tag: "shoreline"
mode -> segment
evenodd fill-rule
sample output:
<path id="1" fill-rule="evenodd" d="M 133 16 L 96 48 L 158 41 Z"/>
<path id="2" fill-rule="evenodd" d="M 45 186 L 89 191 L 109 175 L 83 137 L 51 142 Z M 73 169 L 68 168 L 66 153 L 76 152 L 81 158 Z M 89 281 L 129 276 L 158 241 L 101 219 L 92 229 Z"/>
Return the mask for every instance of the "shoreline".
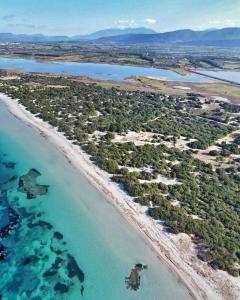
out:
<path id="1" fill-rule="evenodd" d="M 76 63 L 97 64 L 104 64 L 115 65 L 131 67 L 135 67 L 152 68 L 168 70 L 175 72 L 181 75 L 183 75 L 181 73 L 176 71 L 174 67 L 173 68 L 168 66 L 157 66 L 150 64 L 139 64 L 119 62 L 111 62 L 94 60 L 88 60 L 84 58 L 76 60 L 69 60 L 64 57 L 39 56 L 35 55 L 25 55 L 5 54 L 7 55 L 2 54 L 1 53 L 0 58 L 7 58 L 12 59 L 10 58 L 19 59 L 17 58 L 22 59 L 34 60 L 37 62 L 48 63 L 50 64 L 67 62 L 65 63 Z M 191 74 L 191 71 L 189 71 L 189 74 Z"/>
<path id="2" fill-rule="evenodd" d="M 64 58 L 43 56 L 43 57 L 38 56 L 24 55 L 8 55 L 10 54 L 2 55 L 1 53 L 0 58 L 13 59 L 19 59 L 32 61 L 41 63 L 50 64 L 70 63 L 89 64 L 106 65 L 127 67 L 162 70 L 165 71 L 171 71 L 183 77 L 196 74 L 204 78 L 208 78 L 211 80 L 212 76 L 198 72 L 190 68 L 179 67 L 179 68 L 167 66 L 158 66 L 150 64 L 135 64 L 120 62 L 112 62 L 92 60 L 81 59 L 79 60 L 69 60 Z M 173 81 L 175 80 L 158 77 L 164 81 Z M 67 76 L 75 76 L 82 77 L 82 75 L 72 74 L 67 74 Z M 98 79 L 90 76 L 91 79 L 96 80 L 112 80 L 110 79 Z M 214 80 L 219 81 L 227 81 L 220 78 L 214 78 Z M 65 75 L 60 73 L 46 73 L 50 75 L 52 74 L 59 75 Z M 214 69 L 202 69 L 208 71 L 214 71 Z M 17 68 L 16 71 L 20 71 L 27 72 Z M 184 69 L 184 72 L 181 72 L 181 69 Z M 223 71 L 232 71 L 227 69 Z M 240 83 L 231 83 L 239 85 Z M 207 83 L 210 81 L 206 80 L 207 81 L 203 83 Z M 7 68 L 4 70 L 12 70 Z M 37 72 L 29 72 L 32 73 L 39 73 Z M 148 77 L 147 75 L 143 77 Z M 198 83 L 197 81 L 193 83 Z M 184 79 L 182 82 L 185 82 Z"/>
<path id="3" fill-rule="evenodd" d="M 240 291 L 240 283 L 238 278 L 235 278 L 222 271 L 214 271 L 203 262 L 196 258 L 194 246 L 189 237 L 185 234 L 174 235 L 164 232 L 163 228 L 155 221 L 146 215 L 145 211 L 146 209 L 138 204 L 133 202 L 131 197 L 121 190 L 118 185 L 110 180 L 110 175 L 93 164 L 88 155 L 81 150 L 79 146 L 74 145 L 53 127 L 47 123 L 36 117 L 26 110 L 24 106 L 19 104 L 17 100 L 13 100 L 6 95 L 0 93 L 0 100 L 5 103 L 10 113 L 28 125 L 38 130 L 42 136 L 54 144 L 57 148 L 65 157 L 71 165 L 87 177 L 87 179 L 105 195 L 110 203 L 136 228 L 143 234 L 148 242 L 151 249 L 157 254 L 158 258 L 166 264 L 172 272 L 174 272 L 179 282 L 184 285 L 193 299 L 239 299 Z"/>
<path id="4" fill-rule="evenodd" d="M 87 59 L 84 57 L 79 59 L 69 60 L 67 54 L 65 58 L 65 56 L 54 56 L 42 55 L 18 54 L 10 53 L 12 54 L 6 53 L 2 53 L 4 54 L 0 54 L 0 58 L 7 58 L 35 60 L 35 61 L 39 62 L 52 64 L 65 62 L 70 63 L 84 63 L 89 64 L 93 63 L 98 64 L 107 64 L 112 65 L 129 66 L 133 67 L 154 68 L 159 69 L 170 70 L 184 76 L 189 75 L 195 71 L 232 71 L 240 71 L 239 67 L 235 69 L 229 68 L 225 68 L 223 69 L 214 67 L 206 68 L 197 67 L 199 68 L 179 66 L 179 67 L 164 65 L 156 65 L 149 63 L 137 64 L 131 63 L 127 63 L 119 61 L 114 62 L 112 61 L 101 61 L 93 59 Z M 183 73 L 178 69 L 184 69 Z M 204 74 L 203 76 L 208 76 Z"/>

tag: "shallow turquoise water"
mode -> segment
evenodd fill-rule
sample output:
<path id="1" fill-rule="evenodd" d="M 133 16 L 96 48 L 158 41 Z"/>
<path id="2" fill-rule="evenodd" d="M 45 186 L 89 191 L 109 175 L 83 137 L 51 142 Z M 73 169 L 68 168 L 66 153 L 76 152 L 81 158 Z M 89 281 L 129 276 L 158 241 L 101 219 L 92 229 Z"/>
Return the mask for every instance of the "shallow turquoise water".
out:
<path id="1" fill-rule="evenodd" d="M 160 262 L 142 237 L 111 205 L 102 194 L 89 183 L 86 178 L 74 169 L 57 149 L 33 129 L 27 126 L 10 114 L 2 103 L 0 103 L 0 149 L 2 160 L 16 162 L 15 168 L 9 170 L 1 165 L 1 183 L 12 175 L 20 176 L 27 173 L 32 168 L 36 168 L 43 175 L 37 180 L 41 184 L 46 184 L 50 185 L 49 193 L 45 196 L 39 196 L 35 199 L 27 200 L 25 195 L 17 191 L 17 181 L 8 186 L 1 184 L 1 189 L 5 188 L 8 202 L 18 213 L 24 209 L 29 215 L 21 218 L 21 226 L 13 231 L 11 237 L 2 241 L 10 249 L 6 261 L 0 262 L 0 292 L 4 299 L 84 299 L 95 300 L 162 299 L 166 300 L 175 299 L 190 299 L 188 293 L 166 266 Z M 125 279 L 129 274 L 134 265 L 139 262 L 148 265 L 148 269 L 143 272 L 141 278 L 141 288 L 137 291 L 132 291 L 126 288 Z M 66 275 L 66 268 L 65 263 L 70 254 L 75 259 L 84 274 L 84 282 L 80 283 L 75 277 L 70 280 Z M 54 262 L 56 257 L 62 257 L 57 276 L 43 277 L 43 273 L 48 270 Z M 56 280 L 70 285 L 68 292 L 63 294 L 54 291 Z M 30 218 L 34 222 L 41 220 L 51 224 L 52 230 L 42 226 L 28 228 Z M 52 234 L 57 231 L 63 235 L 63 240 L 52 239 Z M 31 261 L 25 261 L 31 255 Z M 80 288 L 84 287 L 82 296 Z M 57 250 L 62 252 L 56 255 Z"/>
<path id="2" fill-rule="evenodd" d="M 46 63 L 40 62 L 33 60 L 28 59 L 8 58 L 4 58 L 0 57 L 0 68 L 5 69 L 20 69 L 27 72 L 38 72 L 58 74 L 65 74 L 72 75 L 85 76 L 96 79 L 103 80 L 109 80 L 122 81 L 126 78 L 133 76 L 143 76 L 158 77 L 164 79 L 173 81 L 194 82 L 208 82 L 209 80 L 205 77 L 200 75 L 194 74 L 184 76 L 170 70 L 153 68 L 147 67 L 141 67 L 127 66 L 107 64 L 87 63 L 64 62 L 54 63 Z"/>

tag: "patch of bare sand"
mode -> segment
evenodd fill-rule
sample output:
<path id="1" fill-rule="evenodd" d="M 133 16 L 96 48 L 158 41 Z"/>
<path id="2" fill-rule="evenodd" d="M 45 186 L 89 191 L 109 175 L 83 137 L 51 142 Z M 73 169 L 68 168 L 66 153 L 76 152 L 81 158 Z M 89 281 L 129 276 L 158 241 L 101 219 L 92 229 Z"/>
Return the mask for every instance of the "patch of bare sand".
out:
<path id="1" fill-rule="evenodd" d="M 240 134 L 240 130 L 239 129 L 230 133 L 224 137 L 217 140 L 216 140 L 215 144 L 208 147 L 207 149 L 203 150 L 197 150 L 199 151 L 195 154 L 193 156 L 198 159 L 210 164 L 215 165 L 219 164 L 218 160 L 217 162 L 217 157 L 209 155 L 210 151 L 214 150 L 218 151 L 221 149 L 216 145 L 219 144 L 224 143 L 228 144 L 232 142 L 234 140 L 234 136 L 237 134 Z"/>
<path id="2" fill-rule="evenodd" d="M 125 143 L 132 142 L 136 145 L 142 145 L 146 143 L 151 143 L 151 140 L 155 134 L 151 132 L 135 132 L 131 131 L 124 135 L 116 135 L 114 139 L 111 141 L 114 143 Z"/>

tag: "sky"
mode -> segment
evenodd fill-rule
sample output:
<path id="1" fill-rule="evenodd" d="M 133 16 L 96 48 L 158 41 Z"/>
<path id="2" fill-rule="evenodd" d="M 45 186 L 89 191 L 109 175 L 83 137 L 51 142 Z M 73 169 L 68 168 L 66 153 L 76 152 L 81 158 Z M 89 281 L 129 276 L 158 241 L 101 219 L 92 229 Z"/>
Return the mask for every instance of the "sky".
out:
<path id="1" fill-rule="evenodd" d="M 159 32 L 190 28 L 196 30 L 201 30 L 211 28 L 235 27 L 240 27 L 240 0 L 0 0 L 0 32 L 25 33 L 41 33 L 51 35 L 72 35 L 85 34 L 108 28 L 145 27 L 151 28 Z"/>

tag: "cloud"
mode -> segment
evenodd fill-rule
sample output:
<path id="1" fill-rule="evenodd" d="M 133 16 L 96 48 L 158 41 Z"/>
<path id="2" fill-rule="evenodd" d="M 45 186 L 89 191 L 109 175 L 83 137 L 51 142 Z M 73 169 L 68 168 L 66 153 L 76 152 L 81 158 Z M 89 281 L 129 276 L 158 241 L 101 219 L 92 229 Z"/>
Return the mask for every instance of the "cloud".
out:
<path id="1" fill-rule="evenodd" d="M 131 19 L 133 20 L 119 20 L 115 23 L 119 26 L 117 27 L 124 28 L 130 28 L 138 26 L 138 24 L 135 20 Z"/>
<path id="2" fill-rule="evenodd" d="M 195 28 L 193 29 L 202 30 L 210 28 L 218 28 L 216 29 L 227 27 L 239 27 L 240 25 L 240 20 L 235 19 L 226 19 L 224 20 L 211 20 L 205 23 L 202 23 L 197 26 L 193 27 Z"/>
<path id="3" fill-rule="evenodd" d="M 116 23 L 116 25 L 120 28 L 132 28 L 146 24 L 149 25 L 153 25 L 157 23 L 156 19 L 152 18 L 145 18 L 147 19 L 137 21 L 133 19 L 126 19 L 118 20 Z"/>
<path id="4" fill-rule="evenodd" d="M 152 18 L 146 18 L 144 21 L 145 24 L 151 25 L 156 24 L 157 20 L 156 22 L 156 19 Z"/>
<path id="5" fill-rule="evenodd" d="M 13 15 L 7 15 L 0 17 L 1 20 L 6 21 L 13 21 L 11 20 L 15 19 L 16 16 L 12 14 Z"/>

